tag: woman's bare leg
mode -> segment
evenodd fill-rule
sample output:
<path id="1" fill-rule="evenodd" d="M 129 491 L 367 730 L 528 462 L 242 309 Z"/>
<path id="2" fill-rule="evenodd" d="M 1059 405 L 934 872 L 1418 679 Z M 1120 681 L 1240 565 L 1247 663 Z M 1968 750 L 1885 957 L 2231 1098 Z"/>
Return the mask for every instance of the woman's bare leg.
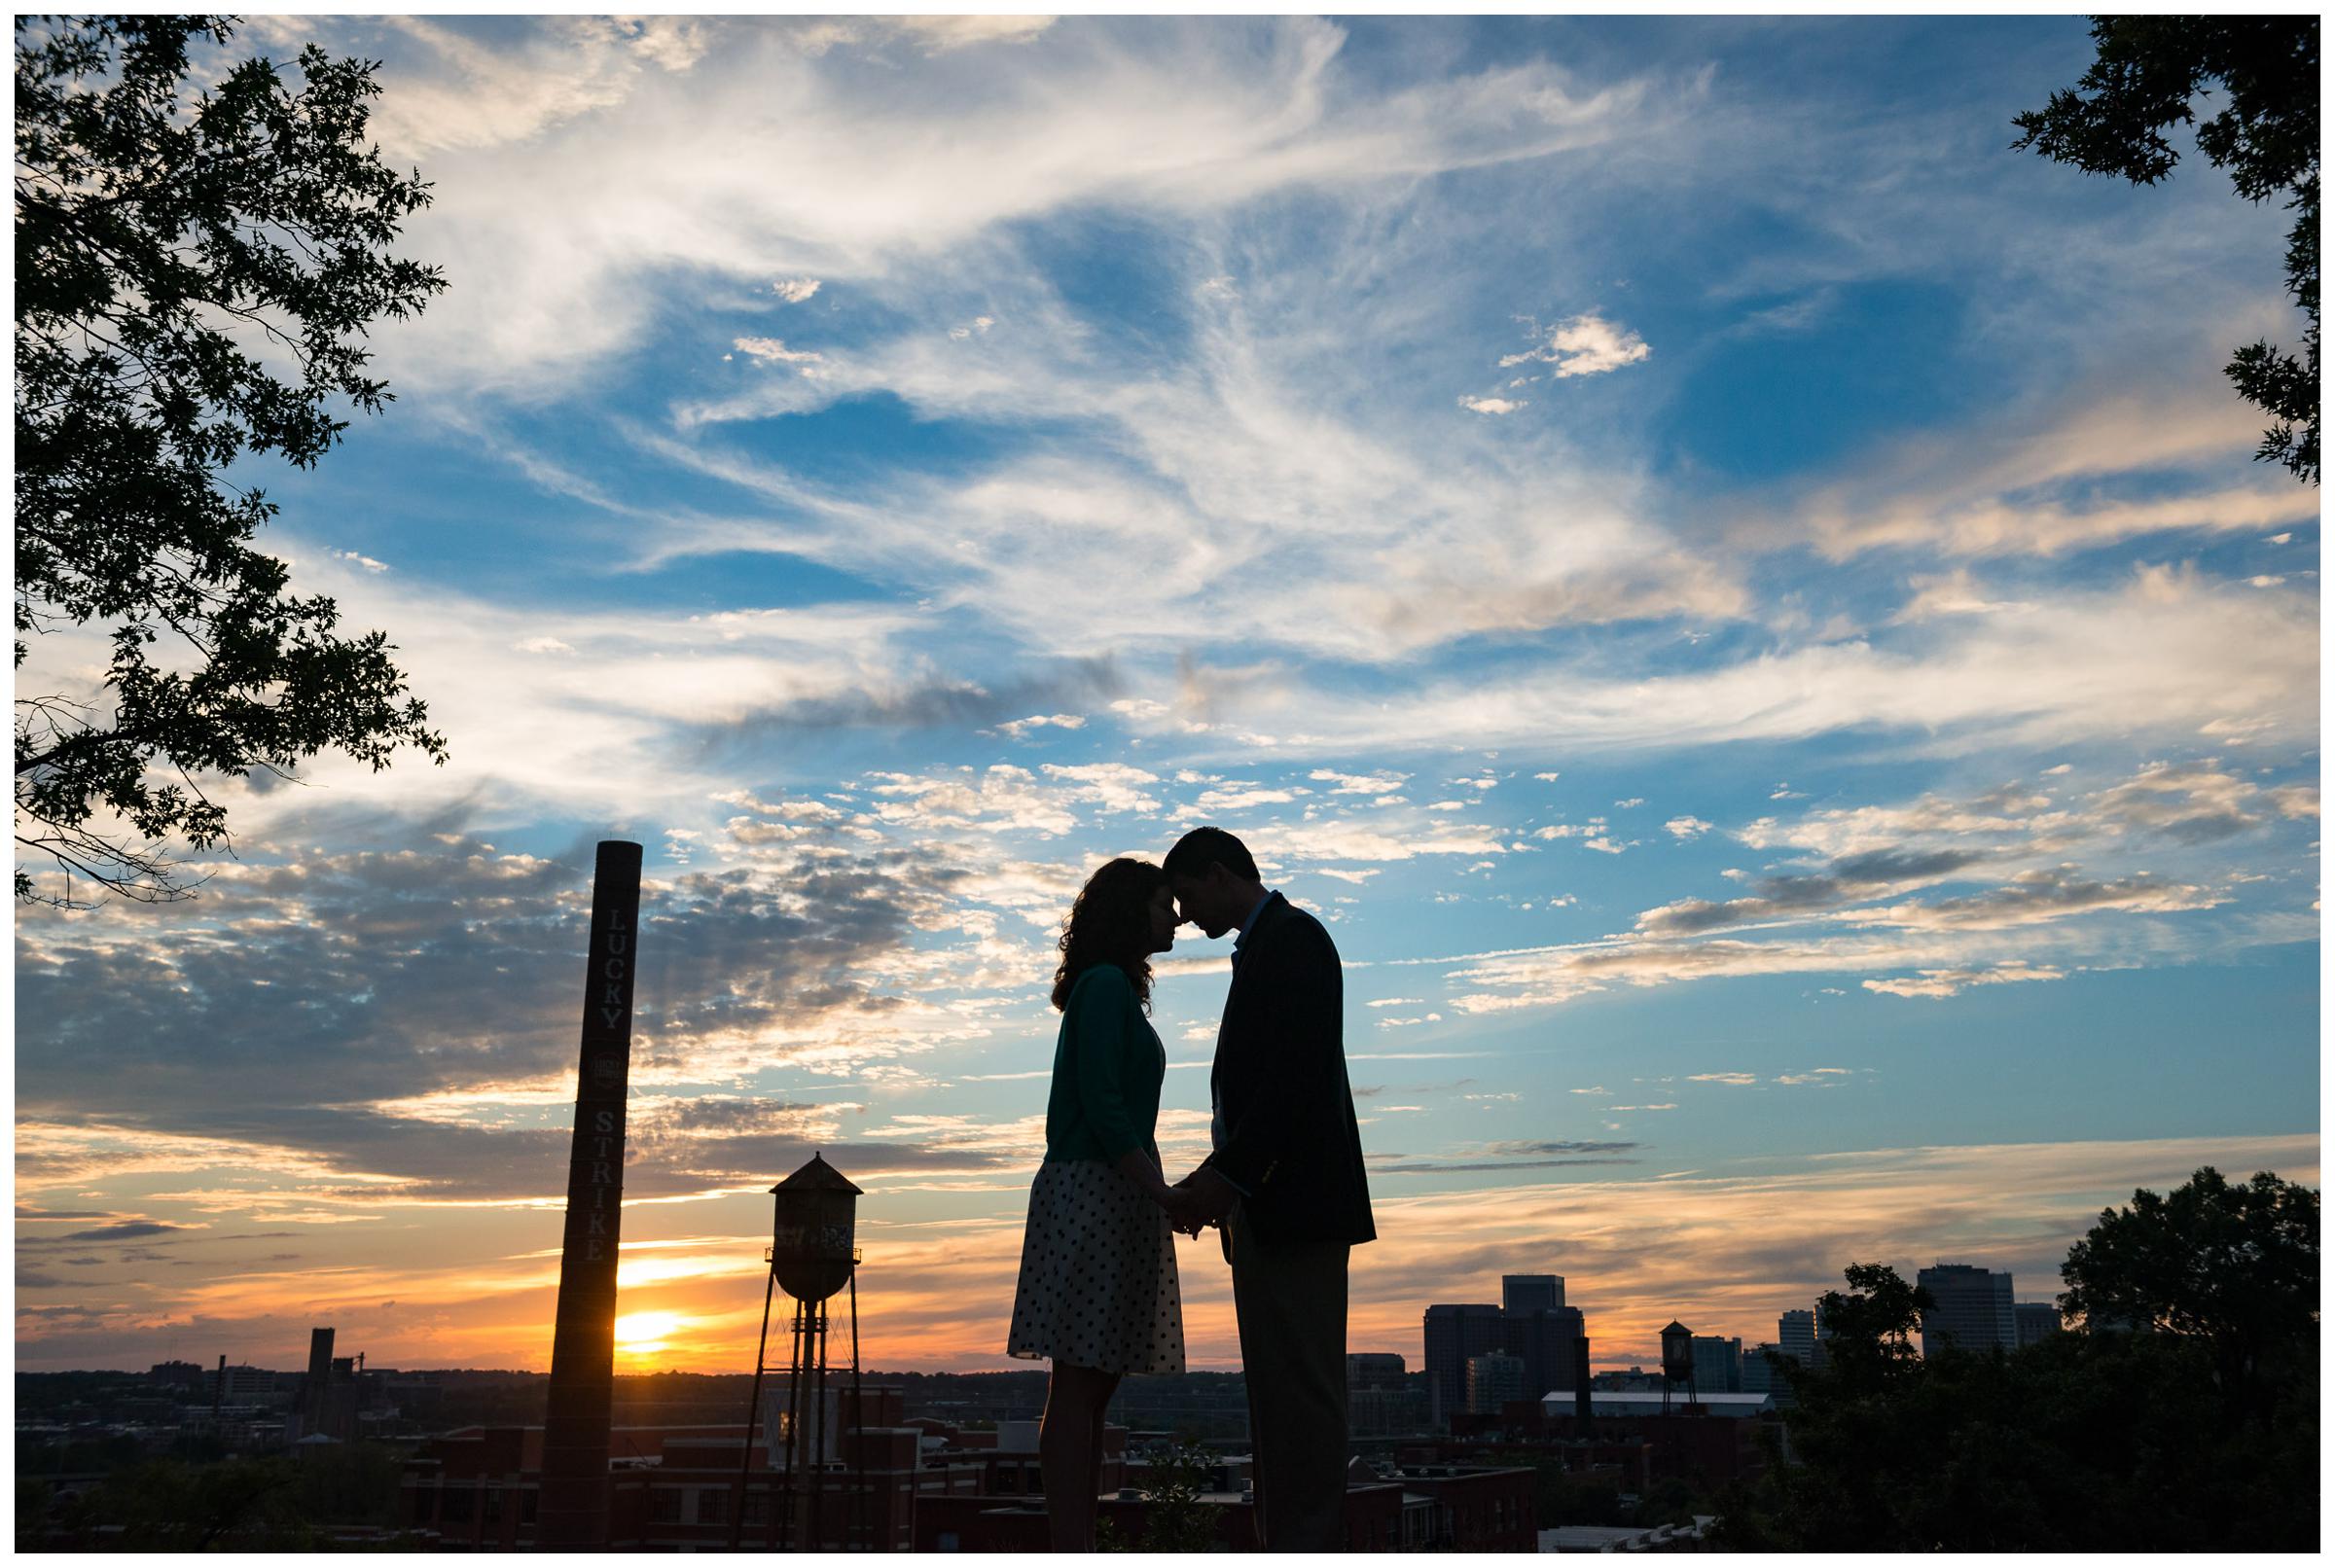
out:
<path id="1" fill-rule="evenodd" d="M 1108 1403 L 1121 1379 L 1120 1372 L 1096 1373 L 1102 1380 L 1099 1393 L 1093 1405 L 1090 1445 L 1090 1474 L 1087 1495 L 1091 1498 L 1099 1497 L 1103 1458 L 1105 1416 Z"/>
<path id="2" fill-rule="evenodd" d="M 1040 1436 L 1040 1466 L 1045 1488 L 1051 1546 L 1055 1551 L 1094 1552 L 1103 1414 L 1120 1374 L 1058 1362 L 1053 1367 Z"/>

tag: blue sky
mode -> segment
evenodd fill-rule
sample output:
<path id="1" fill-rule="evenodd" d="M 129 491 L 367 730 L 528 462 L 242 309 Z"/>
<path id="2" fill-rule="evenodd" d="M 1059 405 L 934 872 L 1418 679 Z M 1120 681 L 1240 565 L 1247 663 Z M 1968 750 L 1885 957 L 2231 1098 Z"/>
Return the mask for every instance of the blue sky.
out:
<path id="1" fill-rule="evenodd" d="M 1356 1346 L 1411 1349 L 1427 1300 L 1490 1299 L 1503 1268 L 1566 1272 L 1610 1360 L 1642 1356 L 1669 1316 L 1757 1339 L 1857 1258 L 1997 1262 L 2031 1299 L 2099 1206 L 2209 1162 L 2317 1181 L 2318 492 L 2249 459 L 2261 423 L 2219 374 L 2236 343 L 2300 334 L 2280 285 L 2284 221 L 2195 160 L 2147 192 L 2013 152 L 2011 117 L 2079 77 L 2093 51 L 2077 19 L 255 19 L 239 42 L 288 56 L 305 37 L 384 61 L 376 133 L 437 187 L 406 239 L 451 281 L 423 318 L 375 335 L 398 402 L 311 474 L 267 475 L 299 581 L 392 634 L 454 758 L 376 774 L 327 761 L 300 788 L 228 789 L 240 842 L 195 905 L 18 919 L 19 1357 L 24 1365 L 126 1364 L 216 1347 L 289 1364 L 310 1316 L 411 1364 L 541 1361 L 573 1053 L 572 973 L 594 837 L 649 845 L 627 1300 L 664 1315 L 669 1364 L 729 1366 L 750 1335 L 763 1187 L 819 1146 L 863 1183 L 891 1364 L 997 1365 L 1024 1184 L 1040 1149 L 1052 932 L 1087 871 L 1212 821 L 1247 837 L 1275 884 L 1325 917 L 1347 961 L 1348 1044 L 1386 1240 L 1358 1263 Z M 1159 988 L 1169 1163 L 1199 1157 L 1222 952 L 1188 933 Z M 1233 1358 L 1218 1268 L 1187 1251 L 1198 1360 Z M 86 679 L 91 647 L 52 639 L 47 667 Z"/>

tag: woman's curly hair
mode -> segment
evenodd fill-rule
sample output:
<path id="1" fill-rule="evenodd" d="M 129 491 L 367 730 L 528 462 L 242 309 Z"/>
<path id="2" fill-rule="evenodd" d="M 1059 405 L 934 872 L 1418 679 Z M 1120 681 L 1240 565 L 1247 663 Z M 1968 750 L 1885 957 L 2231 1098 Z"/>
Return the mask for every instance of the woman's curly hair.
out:
<path id="1" fill-rule="evenodd" d="M 1113 963 L 1127 972 L 1144 1008 L 1149 1011 L 1152 976 L 1149 961 L 1152 940 L 1149 904 L 1168 878 L 1162 868 L 1136 858 L 1117 858 L 1103 865 L 1089 878 L 1066 917 L 1059 945 L 1061 955 L 1050 999 L 1057 1010 L 1064 1010 L 1071 991 L 1081 974 L 1097 963 Z"/>

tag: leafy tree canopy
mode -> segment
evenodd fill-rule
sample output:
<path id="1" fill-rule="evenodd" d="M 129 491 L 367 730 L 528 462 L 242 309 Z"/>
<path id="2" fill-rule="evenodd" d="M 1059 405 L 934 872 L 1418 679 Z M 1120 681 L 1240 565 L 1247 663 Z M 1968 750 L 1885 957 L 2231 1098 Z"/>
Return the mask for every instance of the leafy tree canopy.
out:
<path id="1" fill-rule="evenodd" d="M 391 253 L 403 220 L 429 202 L 428 186 L 386 166 L 365 139 L 376 64 L 305 50 L 291 78 L 267 59 L 243 60 L 206 89 L 191 80 L 190 47 L 226 44 L 233 27 L 216 17 L 18 18 L 16 58 L 16 664 L 22 669 L 30 637 L 90 627 L 111 644 L 100 687 L 16 697 L 16 893 L 20 901 L 77 903 L 75 881 L 149 901 L 189 896 L 164 847 L 175 837 L 199 851 L 227 842 L 226 810 L 205 794 L 203 778 L 290 771 L 328 748 L 382 767 L 401 744 L 446 758 L 381 632 L 342 637 L 332 599 L 288 593 L 288 569 L 251 543 L 276 507 L 223 475 L 238 457 L 269 453 L 309 467 L 341 438 L 340 400 L 377 413 L 391 394 L 368 374 L 367 324 L 414 314 L 446 283 L 440 269 Z M 54 864 L 61 880 L 36 888 L 23 855 Z"/>
<path id="2" fill-rule="evenodd" d="M 2062 1271 L 2068 1290 L 2059 1298 L 2062 1311 L 2095 1325 L 2152 1329 L 2199 1340 L 2211 1348 L 2229 1391 L 2250 1401 L 2270 1360 L 2316 1336 L 2319 1314 L 2318 1193 L 2264 1171 L 2236 1187 L 2209 1165 L 2167 1195 L 2139 1189 L 2127 1208 L 2103 1210 L 2097 1225 L 2071 1248 Z"/>
<path id="3" fill-rule="evenodd" d="M 1861 1389 L 1879 1389 L 1919 1362 L 1919 1352 L 1914 1340 L 1922 1313 L 1935 1305 L 1926 1288 L 1905 1282 L 1889 1265 L 1850 1265 L 1844 1273 L 1850 1292 L 1826 1292 L 1817 1301 L 1817 1315 L 1826 1332 L 1825 1350 L 1831 1368 L 1845 1384 Z"/>
<path id="4" fill-rule="evenodd" d="M 1721 1550 L 1822 1551 L 2111 1552 L 2310 1550 L 2317 1544 L 2317 1388 L 2302 1382 L 2267 1425 L 2232 1421 L 2203 1346 L 2168 1335 L 2058 1334 L 2008 1355 L 1953 1353 L 1917 1366 L 1883 1398 L 1852 1398 L 1828 1372 L 1798 1380 L 1802 1406 L 1789 1415 L 1778 1460 L 1756 1483 L 1734 1487 L 1717 1501 Z"/>
<path id="5" fill-rule="evenodd" d="M 1916 1357 L 1911 1344 L 1925 1294 L 1882 1265 L 1851 1265 L 1848 1290 L 1822 1298 L 1827 1369 L 1780 1363 L 1797 1402 L 1770 1441 L 1772 1464 L 1756 1483 L 1733 1485 L 1717 1502 L 1725 1550 L 2033 1551 L 2315 1550 L 2318 1541 L 2317 1193 L 2265 1173 L 2234 1188 L 2209 1166 L 2168 1196 L 2138 1191 L 2130 1208 L 2108 1211 L 2067 1257 L 2063 1305 L 2079 1327 L 2015 1350 Z"/>
<path id="6" fill-rule="evenodd" d="M 2025 135 L 2014 147 L 2148 186 L 2170 175 L 2179 156 L 2165 132 L 2173 125 L 2196 125 L 2195 144 L 2214 166 L 2229 169 L 2238 193 L 2255 203 L 2280 193 L 2295 215 L 2286 255 L 2287 287 L 2309 320 L 2302 359 L 2261 340 L 2239 349 L 2225 371 L 2244 397 L 2273 416 L 2257 453 L 2316 484 L 2319 477 L 2319 110 L 2318 19 L 2316 15 L 2095 17 L 2092 28 L 2098 57 L 2075 89 L 2054 92 L 2045 108 L 2014 117 Z M 2199 124 L 2193 102 L 2216 91 L 2224 102 L 2219 112 Z"/>
<path id="7" fill-rule="evenodd" d="M 1147 1504 L 1141 1535 L 1134 1539 L 1121 1539 L 1107 1518 L 1097 1523 L 1097 1545 L 1101 1550 L 1115 1552 L 1178 1553 L 1210 1551 L 1218 1546 L 1216 1510 L 1200 1500 L 1208 1488 L 1213 1456 L 1203 1444 L 1180 1438 L 1174 1443 L 1154 1448 L 1149 1456 L 1144 1494 Z"/>
<path id="8" fill-rule="evenodd" d="M 361 1443 L 299 1461 L 277 1456 L 191 1464 L 176 1459 L 150 1459 L 118 1471 L 78 1498 L 57 1506 L 28 1487 L 19 1486 L 18 1543 L 20 1550 L 55 1550 L 59 1547 L 150 1552 L 258 1551 L 321 1551 L 335 1549 L 335 1526 L 389 1527 L 394 1521 L 402 1464 L 398 1453 L 382 1445 Z M 387 1537 L 377 1544 L 394 1550 L 411 1544 Z"/>

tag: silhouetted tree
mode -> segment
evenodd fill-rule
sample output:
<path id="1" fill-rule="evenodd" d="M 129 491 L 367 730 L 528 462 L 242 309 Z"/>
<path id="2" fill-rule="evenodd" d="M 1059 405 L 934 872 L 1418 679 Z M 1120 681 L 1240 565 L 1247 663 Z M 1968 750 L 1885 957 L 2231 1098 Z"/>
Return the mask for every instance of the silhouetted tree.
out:
<path id="1" fill-rule="evenodd" d="M 1846 1398 L 1826 1372 L 1799 1380 L 1805 1404 L 1785 1423 L 1792 1463 L 1773 1465 L 1755 1485 L 1733 1487 L 1714 1502 L 1726 1549 L 1817 1551 L 2115 1552 L 2313 1550 L 2318 1529 L 2316 1384 L 2301 1382 L 2268 1424 L 2237 1423 L 2211 1378 L 2211 1358 L 2203 1345 L 2168 1335 L 2059 1334 L 2012 1353 L 1954 1351 L 1916 1366 L 1884 1399 Z"/>
<path id="2" fill-rule="evenodd" d="M 362 1526 L 383 1529 L 394 1522 L 402 1464 L 395 1450 L 359 1442 L 298 1460 L 274 1457 L 194 1464 L 174 1459 L 154 1459 L 119 1470 L 73 1501 L 55 1507 L 19 1486 L 19 1549 L 54 1527 L 71 1540 L 103 1544 L 107 1550 L 166 1551 L 333 1550 L 336 1527 Z M 23 1514 L 28 1500 L 41 1505 L 28 1521 Z M 397 1539 L 386 1536 L 377 1544 L 393 1549 Z"/>
<path id="3" fill-rule="evenodd" d="M 1745 1501 L 1746 1488 L 1731 1488 L 1719 1511 L 1735 1544 L 1753 1547 L 1773 1539 L 1800 1550 L 1847 1550 L 1871 1546 L 1873 1536 L 1886 1532 L 1897 1499 L 1889 1495 L 1895 1475 L 1912 1467 L 1927 1441 L 1902 1421 L 1898 1401 L 1921 1366 L 1912 1338 L 1932 1300 L 1924 1289 L 1905 1281 L 1887 1265 L 1856 1264 L 1844 1271 L 1850 1291 L 1824 1293 L 1816 1306 L 1828 1336 L 1824 1342 L 1826 1368 L 1818 1372 L 1786 1359 L 1780 1366 L 1798 1404 L 1788 1429 L 1791 1465 L 1783 1465 L 1781 1450 L 1772 1455 L 1764 1505 L 1756 1511 Z"/>
<path id="4" fill-rule="evenodd" d="M 2318 1317 L 2318 1193 L 2265 1172 L 2235 1188 L 2213 1167 L 2206 1165 L 2167 1196 L 2139 1189 L 2128 1208 L 2102 1210 L 2099 1223 L 2070 1251 L 2062 1272 L 2069 1289 L 2058 1299 L 2062 1311 L 2095 1325 L 2150 1329 L 2196 1339 L 2211 1349 L 2216 1380 L 2246 1414 L 2260 1416 L 2266 1371 L 2287 1372 L 2299 1348 L 2316 1345 Z"/>
<path id="5" fill-rule="evenodd" d="M 1691 1525 L 1697 1514 L 1710 1514 L 1712 1506 L 1694 1482 L 1682 1477 L 1670 1476 L 1656 1479 L 1639 1502 L 1634 1512 L 1633 1522 L 1638 1528 L 1651 1528 L 1666 1524 L 1682 1526 Z"/>
<path id="6" fill-rule="evenodd" d="M 2286 252 L 2286 286 L 2309 319 L 2303 360 L 2261 340 L 2239 349 L 2225 371 L 2242 395 L 2274 417 L 2257 453 L 2316 484 L 2319 476 L 2319 113 L 2318 18 L 2314 15 L 2095 17 L 2092 28 L 2098 57 L 2074 89 L 2054 92 L 2046 108 L 2014 117 L 2026 135 L 2012 146 L 2148 186 L 2170 175 L 2179 157 L 2164 133 L 2169 126 L 2196 125 L 2195 143 L 2214 166 L 2228 168 L 2239 193 L 2252 202 L 2282 193 L 2295 216 Z M 2220 112 L 2198 124 L 2192 100 L 2217 91 L 2227 100 Z"/>
<path id="7" fill-rule="evenodd" d="M 343 638 L 332 599 L 288 595 L 286 566 L 251 546 L 275 506 L 224 477 L 239 455 L 272 453 L 308 467 L 340 439 L 339 399 L 375 413 L 390 399 L 360 342 L 369 322 L 414 313 L 446 283 L 439 268 L 389 254 L 403 219 L 429 202 L 428 187 L 386 166 L 365 139 L 375 64 L 304 50 L 293 82 L 266 58 L 242 61 L 206 89 L 191 78 L 190 46 L 228 42 L 227 19 L 190 17 L 18 18 L 16 58 L 16 664 L 21 671 L 30 636 L 68 627 L 102 627 L 111 649 L 101 689 L 16 696 L 16 842 L 61 872 L 57 892 L 39 892 L 20 864 L 14 882 L 18 900 L 75 904 L 74 879 L 148 902 L 189 895 L 164 846 L 175 837 L 200 851 L 228 841 L 225 810 L 205 795 L 202 776 L 289 771 L 328 748 L 383 767 L 400 744 L 446 758 L 379 632 Z"/>
<path id="8" fill-rule="evenodd" d="M 1146 1503 L 1143 1528 L 1139 1539 L 1121 1540 L 1106 1519 L 1097 1522 L 1098 1548 L 1106 1551 L 1167 1552 L 1173 1553 L 1212 1551 L 1217 1546 L 1217 1510 L 1199 1499 L 1206 1491 L 1213 1460 L 1209 1451 L 1197 1443 L 1180 1439 L 1171 1445 L 1154 1448 L 1149 1456 L 1143 1490 Z"/>
<path id="9" fill-rule="evenodd" d="M 1826 1358 L 1838 1383 L 1857 1392 L 1879 1392 L 1919 1363 L 1919 1353 L 1912 1337 L 1921 1326 L 1922 1315 L 1936 1304 L 1926 1288 L 1906 1283 L 1889 1265 L 1851 1265 L 1844 1271 L 1850 1292 L 1827 1292 L 1817 1300 L 1817 1316 L 1827 1332 Z"/>
<path id="10" fill-rule="evenodd" d="M 1716 1502 L 1720 1546 L 1736 1550 L 2032 1551 L 2312 1550 L 2318 1545 L 2317 1194 L 2264 1173 L 2234 1189 L 2209 1167 L 2169 1197 L 2138 1192 L 2130 1210 L 2110 1210 L 2069 1253 L 2063 1304 L 2079 1326 L 2021 1349 L 1914 1356 L 1910 1336 L 1928 1301 L 1888 1268 L 1859 1265 L 1847 1271 L 1852 1290 L 1822 1299 L 1828 1366 L 1820 1372 L 1781 1363 L 1798 1403 L 1771 1442 L 1771 1466 L 1756 1484 L 1731 1486 Z M 2109 1321 L 2156 1332 L 2107 1330 Z"/>
<path id="11" fill-rule="evenodd" d="M 236 1460 L 198 1466 L 159 1459 L 117 1472 L 60 1510 L 60 1522 L 70 1531 L 111 1530 L 108 1545 L 124 1550 L 200 1551 L 237 1548 L 298 1550 L 314 1545 L 314 1530 L 293 1508 L 294 1466 L 290 1460 Z"/>
<path id="12" fill-rule="evenodd" d="M 1540 1528 L 1579 1525 L 1620 1526 L 1637 1517 L 1636 1511 L 1622 1506 L 1619 1480 L 1611 1473 L 1592 1478 L 1570 1472 L 1563 1459 L 1538 1456 L 1528 1451 L 1501 1456 L 1500 1463 L 1529 1463 L 1535 1472 L 1535 1512 Z"/>

